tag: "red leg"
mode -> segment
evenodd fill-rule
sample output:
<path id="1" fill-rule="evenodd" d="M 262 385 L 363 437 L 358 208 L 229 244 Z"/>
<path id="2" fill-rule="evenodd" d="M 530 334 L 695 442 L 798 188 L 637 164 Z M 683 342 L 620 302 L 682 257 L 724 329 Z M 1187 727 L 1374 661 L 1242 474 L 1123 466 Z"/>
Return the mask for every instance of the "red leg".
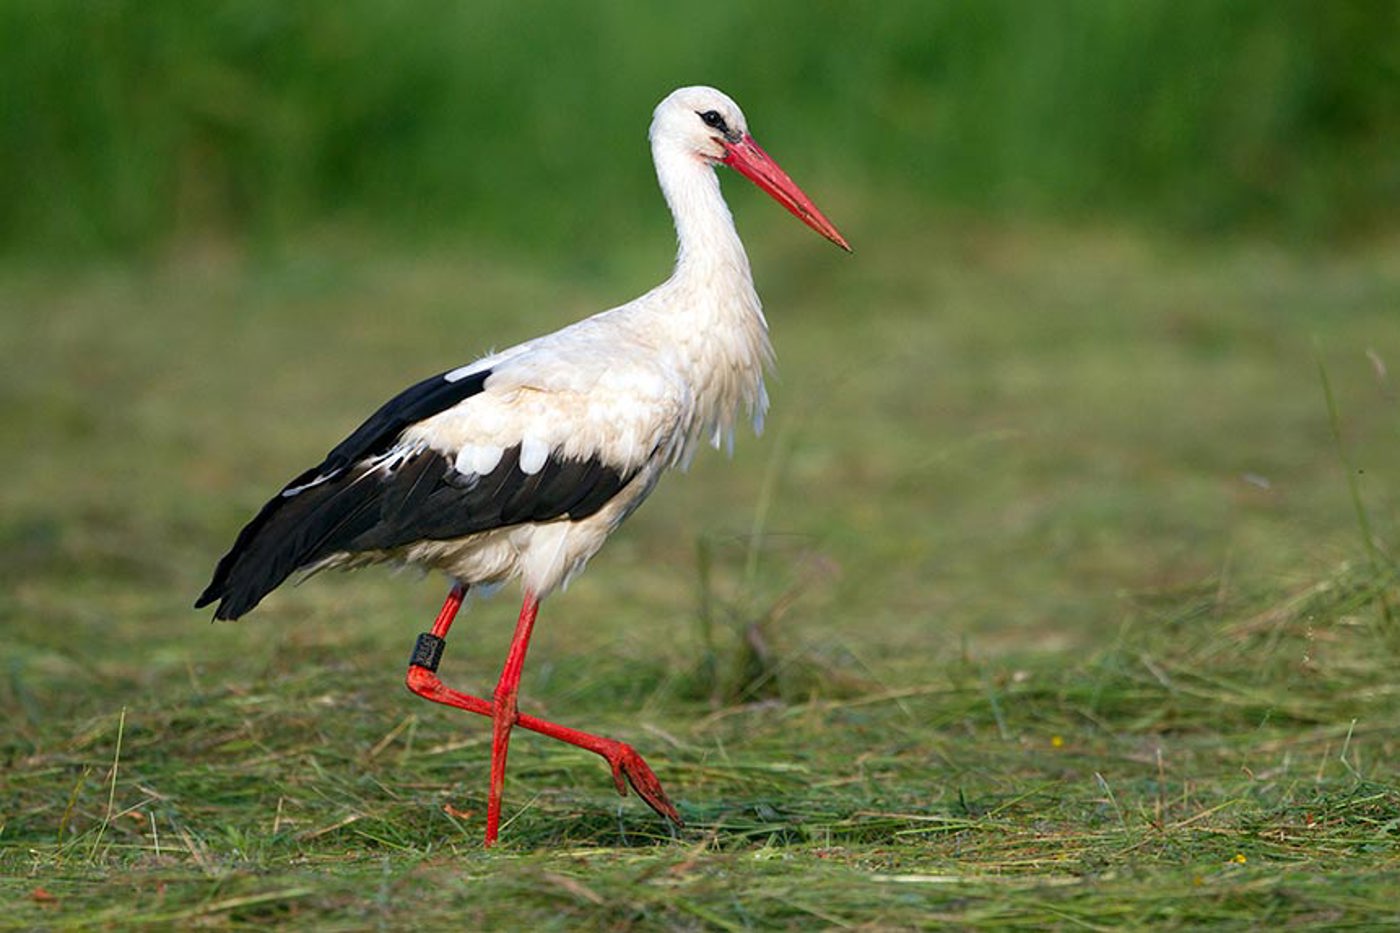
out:
<path id="1" fill-rule="evenodd" d="M 463 583 L 454 583 L 433 625 L 431 634 L 440 639 L 444 639 L 462 605 L 467 589 Z"/>
<path id="2" fill-rule="evenodd" d="M 652 809 L 678 826 L 684 825 L 652 770 L 630 745 L 518 713 L 517 704 L 519 681 L 532 628 L 538 611 L 538 601 L 527 593 L 508 656 L 494 695 L 495 703 L 445 687 L 436 674 L 446 635 L 462 603 L 466 588 L 460 584 L 453 587 L 429 634 L 421 635 L 411 660 L 407 678 L 408 689 L 426 699 L 493 718 L 492 772 L 488 804 L 486 845 L 496 842 L 506 757 L 511 727 L 516 725 L 599 754 L 608 761 L 619 793 L 625 795 L 629 784 Z"/>
<path id="3" fill-rule="evenodd" d="M 510 733 L 518 718 L 518 689 L 524 661 L 539 605 L 534 595 L 526 591 L 516 629 L 504 666 L 493 695 L 493 729 L 491 766 L 486 829 L 486 846 L 493 845 L 497 839 Z"/>

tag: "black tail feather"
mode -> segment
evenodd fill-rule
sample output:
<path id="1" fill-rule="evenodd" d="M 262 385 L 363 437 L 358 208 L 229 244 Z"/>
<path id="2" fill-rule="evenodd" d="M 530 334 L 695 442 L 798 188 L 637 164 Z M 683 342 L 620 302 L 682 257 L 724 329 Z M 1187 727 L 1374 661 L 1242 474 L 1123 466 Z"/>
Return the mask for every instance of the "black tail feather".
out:
<path id="1" fill-rule="evenodd" d="M 302 491 L 293 496 L 279 496 L 268 502 L 240 533 L 232 548 L 218 563 L 213 578 L 194 606 L 199 608 L 217 600 L 215 619 L 235 619 L 252 609 L 293 573 L 341 550 L 378 521 L 379 484 L 361 471 Z"/>
<path id="2" fill-rule="evenodd" d="M 453 370 L 421 380 L 390 399 L 326 456 L 325 461 L 293 480 L 243 528 L 230 551 L 219 561 L 212 580 L 194 605 L 197 609 L 218 600 L 215 619 L 234 619 L 247 612 L 292 573 L 337 550 L 375 524 L 368 517 L 384 511 L 374 506 L 381 493 L 379 481 L 370 474 L 369 463 L 392 447 L 405 427 L 448 409 L 483 391 L 492 370 L 484 369 L 458 376 Z"/>

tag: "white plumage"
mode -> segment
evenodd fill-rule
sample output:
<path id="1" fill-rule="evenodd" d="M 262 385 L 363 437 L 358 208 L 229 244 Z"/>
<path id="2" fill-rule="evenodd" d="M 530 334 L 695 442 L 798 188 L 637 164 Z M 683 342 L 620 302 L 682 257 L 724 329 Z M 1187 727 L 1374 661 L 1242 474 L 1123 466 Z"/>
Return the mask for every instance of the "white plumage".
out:
<path id="1" fill-rule="evenodd" d="M 721 162 L 743 173 L 811 227 L 848 250 L 845 240 L 751 137 L 737 103 L 711 87 L 687 87 L 671 93 L 655 109 L 649 135 L 658 181 L 675 220 L 679 250 L 673 276 L 636 300 L 421 382 L 392 399 L 312 469 L 293 480 L 245 527 L 197 605 L 219 600 L 216 618 L 237 618 L 295 571 L 395 560 L 442 570 L 459 583 L 452 592 L 519 579 L 527 596 L 517 640 L 521 661 L 537 603 L 580 570 L 669 468 L 686 464 L 701 442 L 730 447 L 741 416 L 760 428 L 768 403 L 763 378 L 774 357 L 747 260 L 713 168 Z M 637 767 L 612 745 L 597 750 L 640 790 Z M 483 713 L 482 709 L 446 695 L 411 672 L 410 685 L 425 696 Z M 492 706 L 498 735 L 516 721 L 512 684 L 507 718 L 500 695 Z M 678 820 L 658 785 L 642 794 L 660 812 Z M 452 597 L 434 629 L 438 652 L 456 606 Z M 504 747 L 493 758 L 493 776 L 504 767 Z"/>
<path id="2" fill-rule="evenodd" d="M 597 460 L 626 474 L 637 474 L 613 504 L 561 531 L 554 521 L 514 528 L 507 537 L 516 554 L 513 560 L 500 560 L 500 534 L 492 532 L 413 549 L 410 560 L 427 560 L 460 580 L 499 583 L 500 574 L 521 576 L 523 587 L 543 598 L 584 565 L 615 525 L 650 491 L 662 470 L 685 462 L 703 438 L 717 445 L 732 437 L 739 412 L 746 409 L 758 424 L 768 403 L 762 377 L 772 355 L 758 302 L 747 276 L 747 265 L 728 264 L 729 280 L 682 263 L 674 277 L 642 298 L 483 361 L 491 370 L 483 391 L 403 432 L 404 445 L 424 444 L 478 474 L 490 474 L 506 449 L 520 445 L 519 469 L 528 475 L 538 472 L 547 460 Z M 489 572 L 476 553 L 489 550 Z M 697 162 L 695 169 L 713 178 L 711 169 Z"/>

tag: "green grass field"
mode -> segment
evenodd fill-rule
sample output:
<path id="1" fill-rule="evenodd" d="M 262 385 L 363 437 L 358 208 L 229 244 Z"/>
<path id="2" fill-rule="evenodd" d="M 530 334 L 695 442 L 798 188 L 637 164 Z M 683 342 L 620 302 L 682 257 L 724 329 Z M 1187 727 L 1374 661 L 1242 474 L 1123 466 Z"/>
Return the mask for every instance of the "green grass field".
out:
<path id="1" fill-rule="evenodd" d="M 442 599 L 445 582 L 377 569 L 289 586 L 242 623 L 212 625 L 188 607 L 239 526 L 265 498 L 406 382 L 631 296 L 665 273 L 667 245 L 648 238 L 582 248 L 562 269 L 467 242 L 412 252 L 350 237 L 309 236 L 281 258 L 255 259 L 207 245 L 147 265 L 7 266 L 0 271 L 0 437 L 9 456 L 0 495 L 0 713 L 0 927 L 585 928 L 957 927 L 987 929 L 1378 928 L 1400 922 L 1400 681 L 1400 588 L 1390 551 L 1400 513 L 1400 405 L 1391 368 L 1400 363 L 1400 251 L 1393 240 L 1334 254 L 1295 253 L 1249 241 L 1155 241 L 1127 231 L 927 223 L 927 214 L 812 189 L 859 250 L 846 258 L 728 179 L 781 355 L 770 431 L 667 481 L 572 588 L 545 605 L 523 686 L 523 708 L 635 743 L 656 769 L 690 825 L 676 837 L 634 797 L 621 801 L 597 758 L 517 732 L 501 847 L 481 851 L 488 724 L 414 698 L 401 687 L 407 653 Z M 472 606 L 450 639 L 443 678 L 480 693 L 495 681 L 514 616 L 513 594 Z"/>

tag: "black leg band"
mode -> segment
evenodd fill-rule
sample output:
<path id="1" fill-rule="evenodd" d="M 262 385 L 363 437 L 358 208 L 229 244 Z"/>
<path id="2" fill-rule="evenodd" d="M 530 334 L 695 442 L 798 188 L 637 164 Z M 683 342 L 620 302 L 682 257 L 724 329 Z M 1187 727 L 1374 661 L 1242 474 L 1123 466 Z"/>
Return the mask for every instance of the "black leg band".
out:
<path id="1" fill-rule="evenodd" d="M 433 672 L 437 671 L 445 646 L 445 639 L 429 633 L 423 633 L 419 635 L 409 662 L 410 666 L 420 666 Z"/>

